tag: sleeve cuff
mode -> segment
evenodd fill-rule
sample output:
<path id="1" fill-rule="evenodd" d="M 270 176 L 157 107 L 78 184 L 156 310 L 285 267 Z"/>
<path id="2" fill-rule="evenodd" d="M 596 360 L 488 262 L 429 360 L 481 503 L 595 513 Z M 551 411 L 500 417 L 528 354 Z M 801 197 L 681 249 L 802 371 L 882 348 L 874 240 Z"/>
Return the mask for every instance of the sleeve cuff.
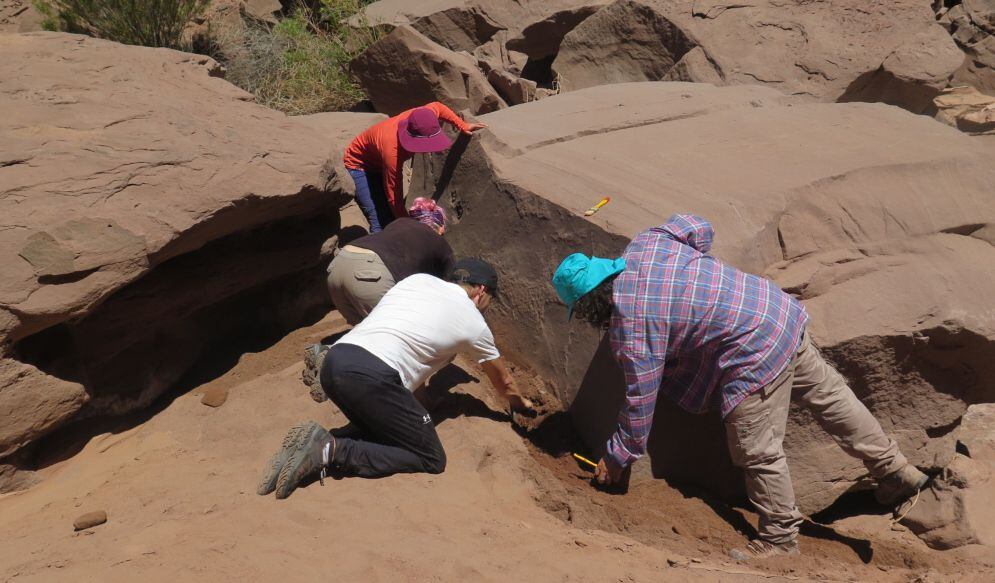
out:
<path id="1" fill-rule="evenodd" d="M 611 458 L 619 467 L 624 468 L 628 467 L 634 462 L 642 456 L 630 453 L 624 446 L 616 443 L 615 435 L 607 442 L 606 449 L 606 456 Z"/>

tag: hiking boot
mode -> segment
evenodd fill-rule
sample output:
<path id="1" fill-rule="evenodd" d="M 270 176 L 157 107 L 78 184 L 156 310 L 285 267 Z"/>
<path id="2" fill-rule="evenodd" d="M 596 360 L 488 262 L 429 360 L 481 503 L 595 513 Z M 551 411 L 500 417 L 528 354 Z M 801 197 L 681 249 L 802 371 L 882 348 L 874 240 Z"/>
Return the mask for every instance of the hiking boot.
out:
<path id="1" fill-rule="evenodd" d="M 769 558 L 777 556 L 783 556 L 800 555 L 800 549 L 797 539 L 782 543 L 772 543 L 759 538 L 751 541 L 742 549 L 733 549 L 728 554 L 735 560 L 740 561 L 744 561 Z"/>
<path id="2" fill-rule="evenodd" d="M 324 358 L 328 351 L 329 347 L 320 343 L 308 345 L 305 349 L 304 356 L 305 367 L 302 373 L 302 380 L 309 389 L 309 393 L 312 399 L 319 403 L 326 401 L 328 398 L 321 386 L 320 381 L 320 371 Z"/>
<path id="3" fill-rule="evenodd" d="M 881 504 L 887 506 L 895 506 L 907 500 L 918 493 L 928 482 L 928 477 L 911 464 L 907 464 L 900 469 L 880 479 L 875 494 L 876 500 Z"/>
<path id="4" fill-rule="evenodd" d="M 276 499 L 286 499 L 300 484 L 306 478 L 317 472 L 322 483 L 329 464 L 334 454 L 335 441 L 329 432 L 315 422 L 309 422 L 294 428 L 302 431 L 301 438 L 295 442 L 294 447 L 290 449 L 290 457 L 280 470 L 279 476 L 276 487 Z"/>
<path id="5" fill-rule="evenodd" d="M 280 472 L 293 453 L 300 445 L 305 434 L 305 425 L 300 425 L 291 429 L 285 436 L 282 442 L 281 448 L 268 460 L 263 476 L 257 487 L 257 494 L 264 496 L 273 492 L 276 488 Z"/>

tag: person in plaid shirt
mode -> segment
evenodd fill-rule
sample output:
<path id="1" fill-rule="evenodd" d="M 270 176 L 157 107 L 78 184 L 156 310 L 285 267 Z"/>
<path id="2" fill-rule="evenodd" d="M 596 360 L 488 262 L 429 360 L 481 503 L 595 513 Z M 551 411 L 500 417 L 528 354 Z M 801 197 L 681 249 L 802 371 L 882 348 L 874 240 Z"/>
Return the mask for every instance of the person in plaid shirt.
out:
<path id="1" fill-rule="evenodd" d="M 803 518 L 796 506 L 789 471 L 782 445 L 791 398 L 803 405 L 847 453 L 862 460 L 878 484 L 878 501 L 891 506 L 909 498 L 925 485 L 927 477 L 911 465 L 842 378 L 821 356 L 806 332 L 809 318 L 803 306 L 767 279 L 739 271 L 708 255 L 715 234 L 709 222 L 694 215 L 674 215 L 664 225 L 639 233 L 615 261 L 574 253 L 562 261 L 552 280 L 566 306 L 594 325 L 609 326 L 612 349 L 626 377 L 626 397 L 614 432 L 595 473 L 600 484 L 618 483 L 625 469 L 644 454 L 658 394 L 662 392 L 688 412 L 702 413 L 717 407 L 723 418 L 732 461 L 744 470 L 747 492 L 759 515 L 759 538 L 730 553 L 738 560 L 799 553 L 797 534 Z"/>

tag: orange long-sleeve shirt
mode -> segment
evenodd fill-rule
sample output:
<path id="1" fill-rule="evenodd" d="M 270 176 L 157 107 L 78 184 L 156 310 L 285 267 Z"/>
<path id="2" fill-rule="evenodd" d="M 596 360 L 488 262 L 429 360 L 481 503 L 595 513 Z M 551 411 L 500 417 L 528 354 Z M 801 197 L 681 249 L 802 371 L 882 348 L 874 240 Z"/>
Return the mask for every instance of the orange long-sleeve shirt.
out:
<path id="1" fill-rule="evenodd" d="M 413 108 L 372 126 L 354 138 L 346 150 L 343 159 L 346 168 L 382 174 L 385 194 L 395 217 L 406 217 L 407 213 L 404 203 L 402 172 L 403 163 L 413 155 L 400 147 L 398 139 L 398 124 L 412 113 Z M 451 124 L 461 131 L 468 131 L 467 124 L 445 105 L 438 102 L 432 102 L 422 107 L 432 110 L 441 120 Z"/>

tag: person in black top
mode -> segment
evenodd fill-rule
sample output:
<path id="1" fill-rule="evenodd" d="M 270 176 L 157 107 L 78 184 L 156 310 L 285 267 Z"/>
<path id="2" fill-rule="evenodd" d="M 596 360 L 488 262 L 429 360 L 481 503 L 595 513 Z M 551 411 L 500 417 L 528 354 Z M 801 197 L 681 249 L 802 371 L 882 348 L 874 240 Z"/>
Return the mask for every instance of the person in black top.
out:
<path id="1" fill-rule="evenodd" d="M 394 284 L 415 273 L 426 273 L 444 279 L 450 270 L 454 260 L 452 249 L 442 236 L 445 232 L 446 212 L 431 199 L 417 198 L 409 210 L 409 218 L 396 219 L 381 231 L 362 237 L 343 247 L 330 264 L 327 281 L 330 295 L 335 306 L 350 325 L 355 325 L 364 319 Z"/>

